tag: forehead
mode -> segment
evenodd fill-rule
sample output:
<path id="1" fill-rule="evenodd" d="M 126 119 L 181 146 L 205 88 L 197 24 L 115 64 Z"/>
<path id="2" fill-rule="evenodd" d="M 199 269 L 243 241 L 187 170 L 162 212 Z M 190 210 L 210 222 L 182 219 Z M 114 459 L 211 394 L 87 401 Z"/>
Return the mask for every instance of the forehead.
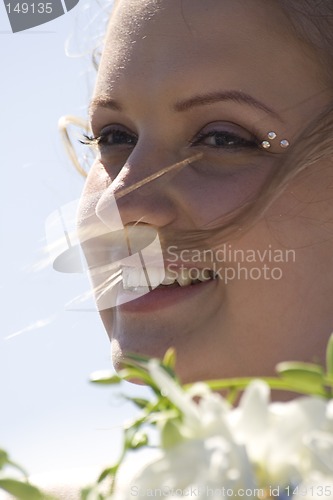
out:
<path id="1" fill-rule="evenodd" d="M 202 87 L 215 81 L 220 85 L 258 93 L 264 92 L 269 85 L 273 95 L 281 95 L 280 80 L 288 75 L 288 85 L 295 90 L 294 95 L 291 89 L 290 99 L 308 97 L 308 90 L 303 77 L 317 79 L 317 70 L 311 50 L 295 37 L 286 16 L 275 0 L 119 0 L 111 17 L 94 95 L 107 97 L 111 94 L 133 94 L 134 87 L 146 90 L 152 98 L 155 92 L 184 92 L 187 82 L 197 81 Z"/>
<path id="2" fill-rule="evenodd" d="M 276 34 L 290 44 L 290 33 L 288 29 L 288 21 L 273 0 L 120 0 L 116 5 L 110 20 L 102 63 L 109 70 L 118 71 L 126 64 L 128 69 L 139 58 L 141 63 L 167 63 L 171 59 L 174 64 L 185 65 L 184 57 L 204 55 L 209 58 L 209 50 L 213 59 L 219 52 L 225 56 L 233 49 L 232 57 L 237 55 L 237 48 L 243 54 L 248 45 L 259 50 L 264 54 L 267 46 L 277 50 Z"/>

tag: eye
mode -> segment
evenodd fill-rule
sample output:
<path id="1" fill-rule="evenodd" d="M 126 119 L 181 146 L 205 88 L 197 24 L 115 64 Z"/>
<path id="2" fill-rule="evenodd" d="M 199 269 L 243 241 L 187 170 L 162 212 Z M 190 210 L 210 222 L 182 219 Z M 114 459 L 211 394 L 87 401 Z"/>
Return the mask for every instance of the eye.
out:
<path id="1" fill-rule="evenodd" d="M 259 140 L 254 137 L 253 135 L 246 131 L 231 130 L 232 125 L 230 124 L 227 129 L 227 126 L 221 126 L 214 128 L 203 129 L 190 143 L 193 146 L 203 145 L 211 148 L 228 150 L 255 149 L 259 147 Z M 232 126 L 236 129 L 240 129 L 240 127 Z"/>
<path id="2" fill-rule="evenodd" d="M 119 146 L 123 145 L 130 146 L 135 146 L 137 142 L 137 137 L 133 134 L 122 128 L 116 129 L 111 129 L 109 128 L 102 131 L 98 140 L 98 144 L 104 146 Z"/>
<path id="3" fill-rule="evenodd" d="M 92 136 L 84 136 L 84 140 L 80 141 L 84 144 L 92 146 L 97 146 L 101 149 L 106 148 L 114 148 L 122 146 L 134 147 L 137 143 L 137 139 L 136 135 L 130 132 L 123 127 L 119 126 L 109 126 L 102 130 L 99 136 L 94 137 Z"/>

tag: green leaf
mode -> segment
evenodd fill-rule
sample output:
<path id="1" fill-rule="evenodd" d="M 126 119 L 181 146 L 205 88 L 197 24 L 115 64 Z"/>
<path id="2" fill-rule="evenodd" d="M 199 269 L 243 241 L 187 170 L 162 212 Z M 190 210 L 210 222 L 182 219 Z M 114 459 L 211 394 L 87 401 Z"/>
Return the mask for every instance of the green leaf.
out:
<path id="1" fill-rule="evenodd" d="M 142 447 L 142 446 L 146 446 L 148 443 L 148 437 L 146 433 L 136 429 L 136 428 L 132 426 L 131 428 L 126 429 L 124 437 L 124 449 L 127 450 L 135 450 Z"/>
<path id="2" fill-rule="evenodd" d="M 0 450 L 0 469 L 1 469 L 8 463 L 9 459 L 8 453 L 5 450 L 1 449 Z"/>
<path id="3" fill-rule="evenodd" d="M 170 347 L 166 352 L 163 359 L 163 365 L 173 370 L 175 369 L 176 359 L 176 352 L 174 348 L 172 347 Z"/>
<path id="4" fill-rule="evenodd" d="M 330 336 L 327 346 L 326 353 L 326 366 L 327 376 L 329 377 L 333 377 L 333 332 Z"/>
<path id="5" fill-rule="evenodd" d="M 238 388 L 234 387 L 230 387 L 227 394 L 226 399 L 231 405 L 234 405 L 237 400 L 238 394 L 239 396 L 239 392 Z"/>
<path id="6" fill-rule="evenodd" d="M 119 376 L 123 379 L 132 381 L 135 380 L 139 380 L 143 382 L 147 385 L 152 388 L 156 387 L 152 379 L 148 373 L 142 369 L 137 367 L 135 367 L 128 365 L 129 366 L 125 368 L 121 370 L 120 369 Z"/>
<path id="7" fill-rule="evenodd" d="M 132 438 L 131 444 L 131 448 L 133 449 L 137 449 L 147 445 L 148 443 L 148 437 L 146 433 L 140 432 L 136 432 Z"/>
<path id="8" fill-rule="evenodd" d="M 113 478 L 118 470 L 119 465 L 117 462 L 117 464 L 111 467 L 104 469 L 98 478 L 97 483 L 101 483 L 103 481 L 108 477 L 109 477 Z"/>
<path id="9" fill-rule="evenodd" d="M 35 487 L 27 483 L 24 483 L 17 480 L 11 479 L 0 479 L 0 488 L 11 494 L 20 500 L 45 500 L 46 496 L 39 490 Z"/>
<path id="10" fill-rule="evenodd" d="M 90 487 L 85 487 L 87 488 L 82 489 L 80 493 L 80 500 L 88 500 L 91 489 Z"/>
<path id="11" fill-rule="evenodd" d="M 134 352 L 128 352 L 127 351 L 125 360 L 136 363 L 141 364 L 139 363 L 147 364 L 151 358 L 150 356 L 147 356 L 143 354 L 138 354 Z"/>
<path id="12" fill-rule="evenodd" d="M 13 460 L 8 459 L 8 465 L 11 466 L 21 473 L 25 478 L 26 479 L 28 478 L 28 474 L 26 470 L 21 467 L 20 465 L 15 462 L 11 461 Z"/>
<path id="13" fill-rule="evenodd" d="M 298 372 L 311 377 L 312 376 L 320 377 L 322 378 L 324 374 L 323 369 L 320 365 L 312 363 L 301 362 L 295 361 L 291 361 L 289 362 L 282 362 L 277 365 L 277 372 L 281 374 L 287 373 Z"/>
<path id="14" fill-rule="evenodd" d="M 313 390 L 318 391 L 324 391 L 324 373 L 323 368 L 319 365 L 310 363 L 298 362 L 282 362 L 277 365 L 276 370 L 282 379 L 295 388 L 306 389 L 310 392 Z"/>
<path id="15" fill-rule="evenodd" d="M 183 438 L 180 429 L 180 424 L 179 420 L 172 419 L 174 420 L 167 420 L 164 424 L 162 428 L 161 435 L 161 443 L 163 448 L 169 448 L 174 446 L 178 444 L 183 441 Z"/>
<path id="16" fill-rule="evenodd" d="M 131 402 L 136 405 L 139 409 L 145 409 L 150 403 L 150 401 L 146 399 L 142 398 L 137 398 L 129 396 L 123 396 L 124 398 L 125 399 Z"/>
<path id="17" fill-rule="evenodd" d="M 106 370 L 99 370 L 101 371 L 96 371 L 91 374 L 90 377 L 90 382 L 93 383 L 104 385 L 112 385 L 119 384 L 122 380 L 118 375 L 114 374 L 114 372 Z"/>
<path id="18" fill-rule="evenodd" d="M 97 491 L 95 487 L 88 487 L 81 490 L 80 497 L 81 500 L 104 500 L 106 497 Z"/>
<path id="19" fill-rule="evenodd" d="M 170 367 L 163 364 L 160 364 L 161 368 L 172 378 L 179 383 L 179 380 L 173 368 Z"/>
<path id="20" fill-rule="evenodd" d="M 174 409 L 165 410 L 161 411 L 153 412 L 146 416 L 146 421 L 148 424 L 161 426 L 161 422 L 162 424 L 168 420 L 177 419 L 181 418 L 181 413 L 179 409 L 177 408 L 172 408 Z"/>

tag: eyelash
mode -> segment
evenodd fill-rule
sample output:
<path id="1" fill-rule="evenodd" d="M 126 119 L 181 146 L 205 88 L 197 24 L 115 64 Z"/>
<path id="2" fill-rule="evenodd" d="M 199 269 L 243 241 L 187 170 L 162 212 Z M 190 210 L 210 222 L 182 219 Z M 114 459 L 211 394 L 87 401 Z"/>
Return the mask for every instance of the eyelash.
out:
<path id="1" fill-rule="evenodd" d="M 83 144 L 89 146 L 108 146 L 108 140 L 109 136 L 113 134 L 118 135 L 118 138 L 125 138 L 125 139 L 130 137 L 131 139 L 135 138 L 135 136 L 130 134 L 127 132 L 122 130 L 116 129 L 102 133 L 98 136 L 92 136 L 84 135 L 83 137 L 84 139 L 79 141 Z M 109 144 L 109 146 L 113 146 L 115 144 Z M 127 144 L 129 144 L 129 141 L 127 141 Z"/>
<path id="2" fill-rule="evenodd" d="M 245 139 L 232 132 L 217 130 L 210 130 L 212 131 L 199 133 L 193 140 L 189 141 L 190 146 L 198 146 L 206 139 L 220 135 L 223 139 L 228 138 L 231 144 L 217 145 L 205 145 L 208 147 L 215 149 L 232 149 L 236 150 L 245 149 L 259 149 L 260 141 L 254 137 L 252 140 Z M 114 129 L 101 134 L 95 137 L 93 136 L 84 135 L 84 139 L 79 141 L 83 144 L 89 146 L 101 146 L 110 147 L 120 145 L 133 145 L 133 139 L 137 141 L 136 137 L 125 131 L 118 129 Z M 108 144 L 108 140 L 111 135 L 116 137 L 120 140 L 124 140 L 123 143 Z"/>
<path id="3" fill-rule="evenodd" d="M 235 142 L 239 144 L 226 144 L 223 146 L 205 145 L 208 147 L 219 149 L 222 147 L 225 149 L 244 149 L 242 148 L 254 149 L 259 147 L 259 141 L 254 136 L 252 140 L 245 139 L 232 132 L 217 130 L 210 130 L 212 131 L 199 133 L 195 139 L 189 142 L 192 146 L 196 146 L 202 143 L 202 141 L 211 137 L 218 136 L 224 138 L 230 138 L 228 139 Z"/>

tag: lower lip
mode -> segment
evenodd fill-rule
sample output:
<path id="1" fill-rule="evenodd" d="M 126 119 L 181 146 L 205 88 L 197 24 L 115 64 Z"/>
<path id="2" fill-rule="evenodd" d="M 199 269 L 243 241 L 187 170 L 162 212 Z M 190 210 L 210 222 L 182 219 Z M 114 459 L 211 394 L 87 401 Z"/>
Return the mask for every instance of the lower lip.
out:
<path id="1" fill-rule="evenodd" d="M 166 286 L 162 288 L 157 288 L 146 294 L 136 299 L 118 306 L 118 309 L 122 312 L 133 312 L 137 313 L 144 312 L 151 312 L 172 306 L 182 301 L 186 301 L 208 289 L 217 285 L 217 280 L 212 280 L 184 287 L 170 287 Z"/>

